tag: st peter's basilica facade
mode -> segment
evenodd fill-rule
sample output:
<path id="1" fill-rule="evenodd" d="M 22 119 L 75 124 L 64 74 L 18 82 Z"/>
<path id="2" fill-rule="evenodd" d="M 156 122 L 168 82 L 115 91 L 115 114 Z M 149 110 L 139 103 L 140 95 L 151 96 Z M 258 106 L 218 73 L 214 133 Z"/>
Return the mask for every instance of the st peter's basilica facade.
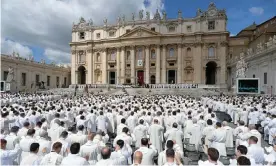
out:
<path id="1" fill-rule="evenodd" d="M 72 33 L 71 52 L 71 84 L 78 84 L 172 84 L 192 83 L 216 85 L 222 87 L 226 87 L 226 57 L 228 53 L 228 43 L 229 33 L 226 28 L 227 18 L 225 10 L 217 9 L 214 3 L 211 3 L 206 11 L 199 9 L 195 12 L 196 17 L 190 18 L 183 18 L 180 10 L 176 19 L 168 19 L 165 11 L 161 13 L 157 10 L 152 17 L 149 12 L 140 11 L 138 14 L 131 14 L 127 20 L 125 16 L 118 17 L 115 24 L 110 24 L 107 19 L 103 20 L 103 26 L 98 26 L 94 25 L 92 20 L 87 21 L 81 17 L 78 23 L 73 25 Z"/>

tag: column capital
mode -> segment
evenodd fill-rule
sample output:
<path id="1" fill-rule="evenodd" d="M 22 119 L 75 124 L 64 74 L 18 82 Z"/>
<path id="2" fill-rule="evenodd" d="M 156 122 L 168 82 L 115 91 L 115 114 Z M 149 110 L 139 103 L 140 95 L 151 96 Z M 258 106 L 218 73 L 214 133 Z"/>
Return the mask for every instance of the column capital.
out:
<path id="1" fill-rule="evenodd" d="M 150 48 L 150 45 L 145 45 L 145 48 L 148 49 Z"/>
<path id="2" fill-rule="evenodd" d="M 137 46 L 133 45 L 128 46 L 132 49 L 136 49 L 134 48 Z"/>
<path id="3" fill-rule="evenodd" d="M 93 49 L 91 48 L 86 50 L 88 54 L 89 53 L 92 53 L 93 51 Z"/>
<path id="4" fill-rule="evenodd" d="M 183 46 L 183 44 L 181 43 L 179 43 L 177 44 L 178 48 L 182 48 Z"/>

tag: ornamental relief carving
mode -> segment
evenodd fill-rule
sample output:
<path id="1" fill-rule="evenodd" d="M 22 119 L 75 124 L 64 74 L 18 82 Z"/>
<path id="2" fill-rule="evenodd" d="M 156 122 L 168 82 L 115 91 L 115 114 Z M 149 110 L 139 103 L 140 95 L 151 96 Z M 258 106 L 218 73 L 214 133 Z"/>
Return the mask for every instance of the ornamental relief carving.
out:
<path id="1" fill-rule="evenodd" d="M 219 43 L 221 44 L 219 45 L 224 46 L 228 46 L 228 42 L 227 41 L 223 41 Z"/>
<path id="2" fill-rule="evenodd" d="M 71 54 L 76 54 L 76 50 L 71 50 Z"/>

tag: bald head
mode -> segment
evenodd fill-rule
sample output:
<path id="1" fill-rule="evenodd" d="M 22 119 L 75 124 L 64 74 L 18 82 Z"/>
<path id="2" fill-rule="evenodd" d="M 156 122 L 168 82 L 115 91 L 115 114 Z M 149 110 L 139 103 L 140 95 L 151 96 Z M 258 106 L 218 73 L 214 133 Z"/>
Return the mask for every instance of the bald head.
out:
<path id="1" fill-rule="evenodd" d="M 111 150 L 107 147 L 104 147 L 101 151 L 102 158 L 105 159 L 109 159 L 111 154 Z"/>
<path id="2" fill-rule="evenodd" d="M 227 121 L 223 121 L 222 124 L 222 126 L 228 126 L 228 125 Z"/>
<path id="3" fill-rule="evenodd" d="M 143 153 L 139 151 L 136 151 L 134 154 L 133 158 L 134 162 L 133 160 L 134 164 L 141 164 L 143 156 Z"/>

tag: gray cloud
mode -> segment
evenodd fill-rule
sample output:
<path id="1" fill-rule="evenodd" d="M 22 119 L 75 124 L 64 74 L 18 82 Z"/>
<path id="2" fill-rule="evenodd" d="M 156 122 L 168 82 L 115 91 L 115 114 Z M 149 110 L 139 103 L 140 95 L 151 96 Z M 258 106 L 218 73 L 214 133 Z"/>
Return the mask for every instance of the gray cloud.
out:
<path id="1" fill-rule="evenodd" d="M 2 38 L 8 38 L 23 45 L 38 46 L 47 50 L 54 50 L 57 52 L 63 52 L 69 54 L 70 49 L 68 44 L 71 40 L 71 33 L 72 23 L 78 21 L 81 16 L 87 19 L 92 18 L 95 24 L 102 24 L 102 21 L 106 16 L 109 21 L 114 22 L 119 15 L 125 14 L 129 20 L 132 12 L 137 12 L 141 9 L 148 10 L 152 13 L 158 8 L 164 8 L 162 0 L 148 0 L 150 4 L 146 7 L 144 4 L 144 0 L 89 0 L 38 0 L 1 0 L 2 8 L 1 12 L 2 18 Z M 50 60 L 52 60 L 49 54 L 43 54 Z M 61 56 L 56 58 L 65 58 Z"/>

